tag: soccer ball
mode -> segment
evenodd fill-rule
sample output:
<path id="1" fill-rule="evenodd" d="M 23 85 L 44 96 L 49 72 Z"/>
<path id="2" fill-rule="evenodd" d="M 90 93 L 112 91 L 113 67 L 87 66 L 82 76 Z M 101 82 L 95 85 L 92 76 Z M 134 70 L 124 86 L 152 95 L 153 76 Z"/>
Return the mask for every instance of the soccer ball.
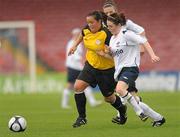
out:
<path id="1" fill-rule="evenodd" d="M 9 121 L 8 126 L 10 130 L 16 132 L 20 132 L 25 131 L 26 127 L 27 127 L 27 123 L 24 117 L 20 116 L 13 116 Z"/>

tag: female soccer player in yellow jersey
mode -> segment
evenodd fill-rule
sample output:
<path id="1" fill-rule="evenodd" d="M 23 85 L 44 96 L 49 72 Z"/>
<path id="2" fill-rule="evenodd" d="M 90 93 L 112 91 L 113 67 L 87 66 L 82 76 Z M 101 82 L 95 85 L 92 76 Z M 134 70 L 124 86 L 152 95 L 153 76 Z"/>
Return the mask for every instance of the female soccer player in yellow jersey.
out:
<path id="1" fill-rule="evenodd" d="M 120 123 L 123 124 L 126 122 L 126 106 L 123 105 L 120 98 L 114 94 L 114 91 L 116 83 L 113 76 L 115 71 L 114 67 L 114 63 L 112 59 L 106 58 L 101 56 L 97 54 L 97 51 L 103 50 L 105 47 L 105 45 L 109 45 L 109 41 L 111 37 L 111 33 L 107 30 L 109 29 L 103 27 L 102 22 L 102 16 L 100 12 L 96 11 L 93 12 L 88 14 L 86 18 L 87 23 L 86 27 L 82 29 L 82 34 L 80 34 L 78 38 L 74 43 L 72 47 L 69 51 L 69 55 L 73 54 L 76 50 L 79 43 L 83 41 L 84 45 L 87 50 L 86 55 L 86 60 L 87 60 L 83 69 L 79 75 L 74 85 L 75 93 L 75 100 L 77 108 L 79 115 L 77 119 L 73 125 L 74 128 L 79 127 L 87 123 L 86 116 L 86 98 L 84 93 L 84 89 L 90 85 L 90 86 L 95 87 L 97 84 L 99 87 L 101 92 L 104 97 L 105 101 L 111 104 L 115 109 L 119 111 L 120 115 Z"/>

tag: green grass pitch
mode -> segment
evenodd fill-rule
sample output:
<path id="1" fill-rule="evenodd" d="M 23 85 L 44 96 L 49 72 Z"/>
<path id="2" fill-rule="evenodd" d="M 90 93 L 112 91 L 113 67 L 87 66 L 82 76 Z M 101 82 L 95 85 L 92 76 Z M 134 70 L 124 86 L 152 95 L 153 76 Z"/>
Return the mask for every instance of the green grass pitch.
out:
<path id="1" fill-rule="evenodd" d="M 76 118 L 77 114 L 75 107 L 75 105 L 72 94 L 71 98 L 71 102 L 72 109 L 68 110 L 64 110 L 60 108 L 60 94 L 56 93 L 38 94 L 0 94 L 0 137 L 180 137 L 180 92 L 171 93 L 167 92 L 150 92 L 146 93 L 142 91 L 140 94 L 145 102 L 159 112 L 164 115 L 167 121 L 162 127 L 155 128 L 151 127 L 151 120 L 144 122 L 140 121 L 138 117 L 135 114 L 130 106 L 128 106 L 128 119 L 127 124 L 123 126 L 111 123 L 111 118 L 116 115 L 116 111 L 108 104 L 104 103 L 100 106 L 93 108 L 87 104 L 87 114 L 88 124 L 76 129 L 72 128 L 72 124 Z M 27 121 L 27 128 L 25 132 L 19 133 L 15 133 L 9 130 L 7 125 L 10 118 L 15 115 L 21 115 L 25 117 Z M 96 98 L 102 99 L 101 93 L 96 93 Z"/>

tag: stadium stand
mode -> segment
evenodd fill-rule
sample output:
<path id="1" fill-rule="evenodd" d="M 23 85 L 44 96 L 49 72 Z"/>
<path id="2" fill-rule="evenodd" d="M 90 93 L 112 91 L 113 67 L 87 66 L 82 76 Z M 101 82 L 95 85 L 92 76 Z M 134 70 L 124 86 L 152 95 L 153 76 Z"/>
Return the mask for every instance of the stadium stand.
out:
<path id="1" fill-rule="evenodd" d="M 72 1 L 74 0 L 26 0 L 28 1 L 22 0 L 0 0 L 0 21 L 32 20 L 36 23 L 36 48 L 39 59 L 46 63 L 47 65 L 55 70 L 60 71 L 64 70 L 65 46 L 68 39 L 70 35 L 71 29 L 78 26 L 82 28 L 85 24 L 85 17 L 87 13 L 93 10 L 101 9 L 101 7 L 103 0 L 99 1 L 95 0 L 88 1 L 80 0 Z M 156 65 L 149 63 L 149 58 L 145 54 L 142 60 L 142 64 L 141 67 L 142 71 L 147 71 L 151 69 L 161 71 L 176 70 L 180 70 L 180 63 L 176 63 L 180 60 L 180 54 L 178 54 L 180 47 L 179 45 L 180 41 L 179 37 L 180 35 L 180 16 L 176 16 L 180 11 L 179 4 L 180 6 L 180 1 L 176 0 L 149 0 L 145 2 L 142 0 L 137 0 L 129 1 L 119 0 L 115 2 L 117 2 L 121 10 L 132 20 L 138 24 L 143 26 L 146 30 L 146 34 L 151 44 L 155 50 L 161 58 L 161 62 Z M 22 42 L 27 39 L 23 37 Z"/>

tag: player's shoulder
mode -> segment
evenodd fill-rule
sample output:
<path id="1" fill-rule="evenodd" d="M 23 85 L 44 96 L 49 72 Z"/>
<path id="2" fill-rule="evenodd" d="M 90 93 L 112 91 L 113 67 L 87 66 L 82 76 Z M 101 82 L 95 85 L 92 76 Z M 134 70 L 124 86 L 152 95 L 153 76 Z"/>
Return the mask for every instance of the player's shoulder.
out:
<path id="1" fill-rule="evenodd" d="M 82 29 L 82 35 L 84 36 L 88 33 L 90 33 L 90 29 L 88 25 L 85 25 Z"/>
<path id="2" fill-rule="evenodd" d="M 134 37 L 134 35 L 137 35 L 132 31 L 124 28 L 122 31 L 123 38 L 124 37 L 127 39 L 131 37 Z"/>

